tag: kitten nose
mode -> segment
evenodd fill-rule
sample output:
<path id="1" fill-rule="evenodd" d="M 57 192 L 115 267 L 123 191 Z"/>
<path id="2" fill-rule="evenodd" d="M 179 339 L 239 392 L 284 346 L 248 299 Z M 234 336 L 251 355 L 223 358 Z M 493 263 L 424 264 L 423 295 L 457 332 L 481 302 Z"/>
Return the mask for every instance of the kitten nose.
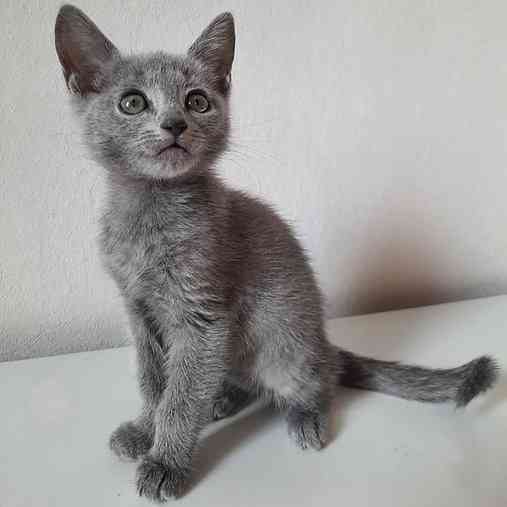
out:
<path id="1" fill-rule="evenodd" d="M 162 128 L 171 132 L 175 138 L 179 137 L 187 128 L 187 124 L 183 118 L 177 118 L 171 117 L 173 118 L 168 118 L 163 121 L 160 126 Z"/>

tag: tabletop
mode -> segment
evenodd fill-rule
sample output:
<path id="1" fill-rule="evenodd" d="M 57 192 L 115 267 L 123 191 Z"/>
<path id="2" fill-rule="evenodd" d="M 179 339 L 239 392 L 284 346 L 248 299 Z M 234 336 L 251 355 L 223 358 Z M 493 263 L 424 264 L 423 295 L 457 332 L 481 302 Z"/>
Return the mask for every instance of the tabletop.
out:
<path id="1" fill-rule="evenodd" d="M 507 500 L 507 382 L 503 374 L 495 388 L 458 411 L 451 405 L 432 405 L 396 399 L 385 395 L 341 388 L 337 394 L 332 411 L 333 440 L 320 452 L 298 450 L 289 440 L 282 415 L 257 404 L 229 420 L 210 425 L 203 434 L 193 487 L 183 498 L 175 501 L 182 506 L 300 506 L 451 507 L 505 507 Z M 135 356 L 131 347 L 10 362 L 0 364 L 0 507 L 145 506 L 154 504 L 135 495 L 135 464 L 118 461 L 108 450 L 108 435 L 119 423 L 135 415 L 140 406 L 135 377 Z M 464 302 L 333 320 L 327 323 L 330 341 L 359 353 L 436 367 L 453 367 L 485 353 L 495 356 L 504 369 L 507 365 L 507 295 Z"/>

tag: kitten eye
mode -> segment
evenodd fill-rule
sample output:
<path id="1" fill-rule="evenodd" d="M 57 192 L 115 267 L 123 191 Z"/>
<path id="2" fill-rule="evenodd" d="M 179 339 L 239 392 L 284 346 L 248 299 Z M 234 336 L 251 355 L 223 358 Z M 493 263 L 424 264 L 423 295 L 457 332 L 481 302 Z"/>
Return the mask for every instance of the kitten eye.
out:
<path id="1" fill-rule="evenodd" d="M 122 112 L 129 115 L 135 115 L 141 112 L 146 109 L 147 105 L 146 98 L 145 100 L 144 96 L 138 93 L 131 93 L 126 95 L 120 100 L 119 107 Z"/>
<path id="2" fill-rule="evenodd" d="M 206 96 L 201 92 L 190 92 L 187 97 L 186 102 L 186 107 L 198 113 L 203 113 L 209 110 L 210 106 L 209 102 Z"/>

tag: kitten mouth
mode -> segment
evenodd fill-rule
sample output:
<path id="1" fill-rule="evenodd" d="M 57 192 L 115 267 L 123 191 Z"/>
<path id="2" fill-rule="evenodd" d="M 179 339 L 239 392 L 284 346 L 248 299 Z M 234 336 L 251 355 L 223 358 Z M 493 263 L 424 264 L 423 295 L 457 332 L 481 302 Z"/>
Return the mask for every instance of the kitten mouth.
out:
<path id="1" fill-rule="evenodd" d="M 159 156 L 167 152 L 168 153 L 179 153 L 177 152 L 185 153 L 189 153 L 188 150 L 176 142 L 174 142 L 164 146 L 157 152 L 157 156 Z"/>

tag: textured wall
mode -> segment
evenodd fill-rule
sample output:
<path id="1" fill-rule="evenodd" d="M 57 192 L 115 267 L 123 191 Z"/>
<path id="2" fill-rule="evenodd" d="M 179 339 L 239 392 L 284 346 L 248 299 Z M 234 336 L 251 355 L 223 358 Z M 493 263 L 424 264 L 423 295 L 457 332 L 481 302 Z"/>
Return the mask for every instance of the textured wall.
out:
<path id="1" fill-rule="evenodd" d="M 333 316 L 499 293 L 507 288 L 507 234 L 506 166 L 507 98 L 507 4 L 503 1 L 442 0 L 437 1 L 371 0 L 345 1 L 218 1 L 202 0 L 118 1 L 83 0 L 78 3 L 122 49 L 168 49 L 182 52 L 209 20 L 220 11 L 231 8 L 237 16 L 238 42 L 234 76 L 235 145 L 224 163 L 223 174 L 230 183 L 266 197 L 292 221 L 313 258 L 328 300 L 328 316 Z M 104 276 L 97 259 L 95 236 L 102 186 L 101 171 L 85 156 L 69 109 L 53 45 L 53 23 L 59 2 L 3 0 L 0 5 L 0 144 L 0 360 L 118 345 L 125 341 L 121 303 L 111 282 Z"/>

